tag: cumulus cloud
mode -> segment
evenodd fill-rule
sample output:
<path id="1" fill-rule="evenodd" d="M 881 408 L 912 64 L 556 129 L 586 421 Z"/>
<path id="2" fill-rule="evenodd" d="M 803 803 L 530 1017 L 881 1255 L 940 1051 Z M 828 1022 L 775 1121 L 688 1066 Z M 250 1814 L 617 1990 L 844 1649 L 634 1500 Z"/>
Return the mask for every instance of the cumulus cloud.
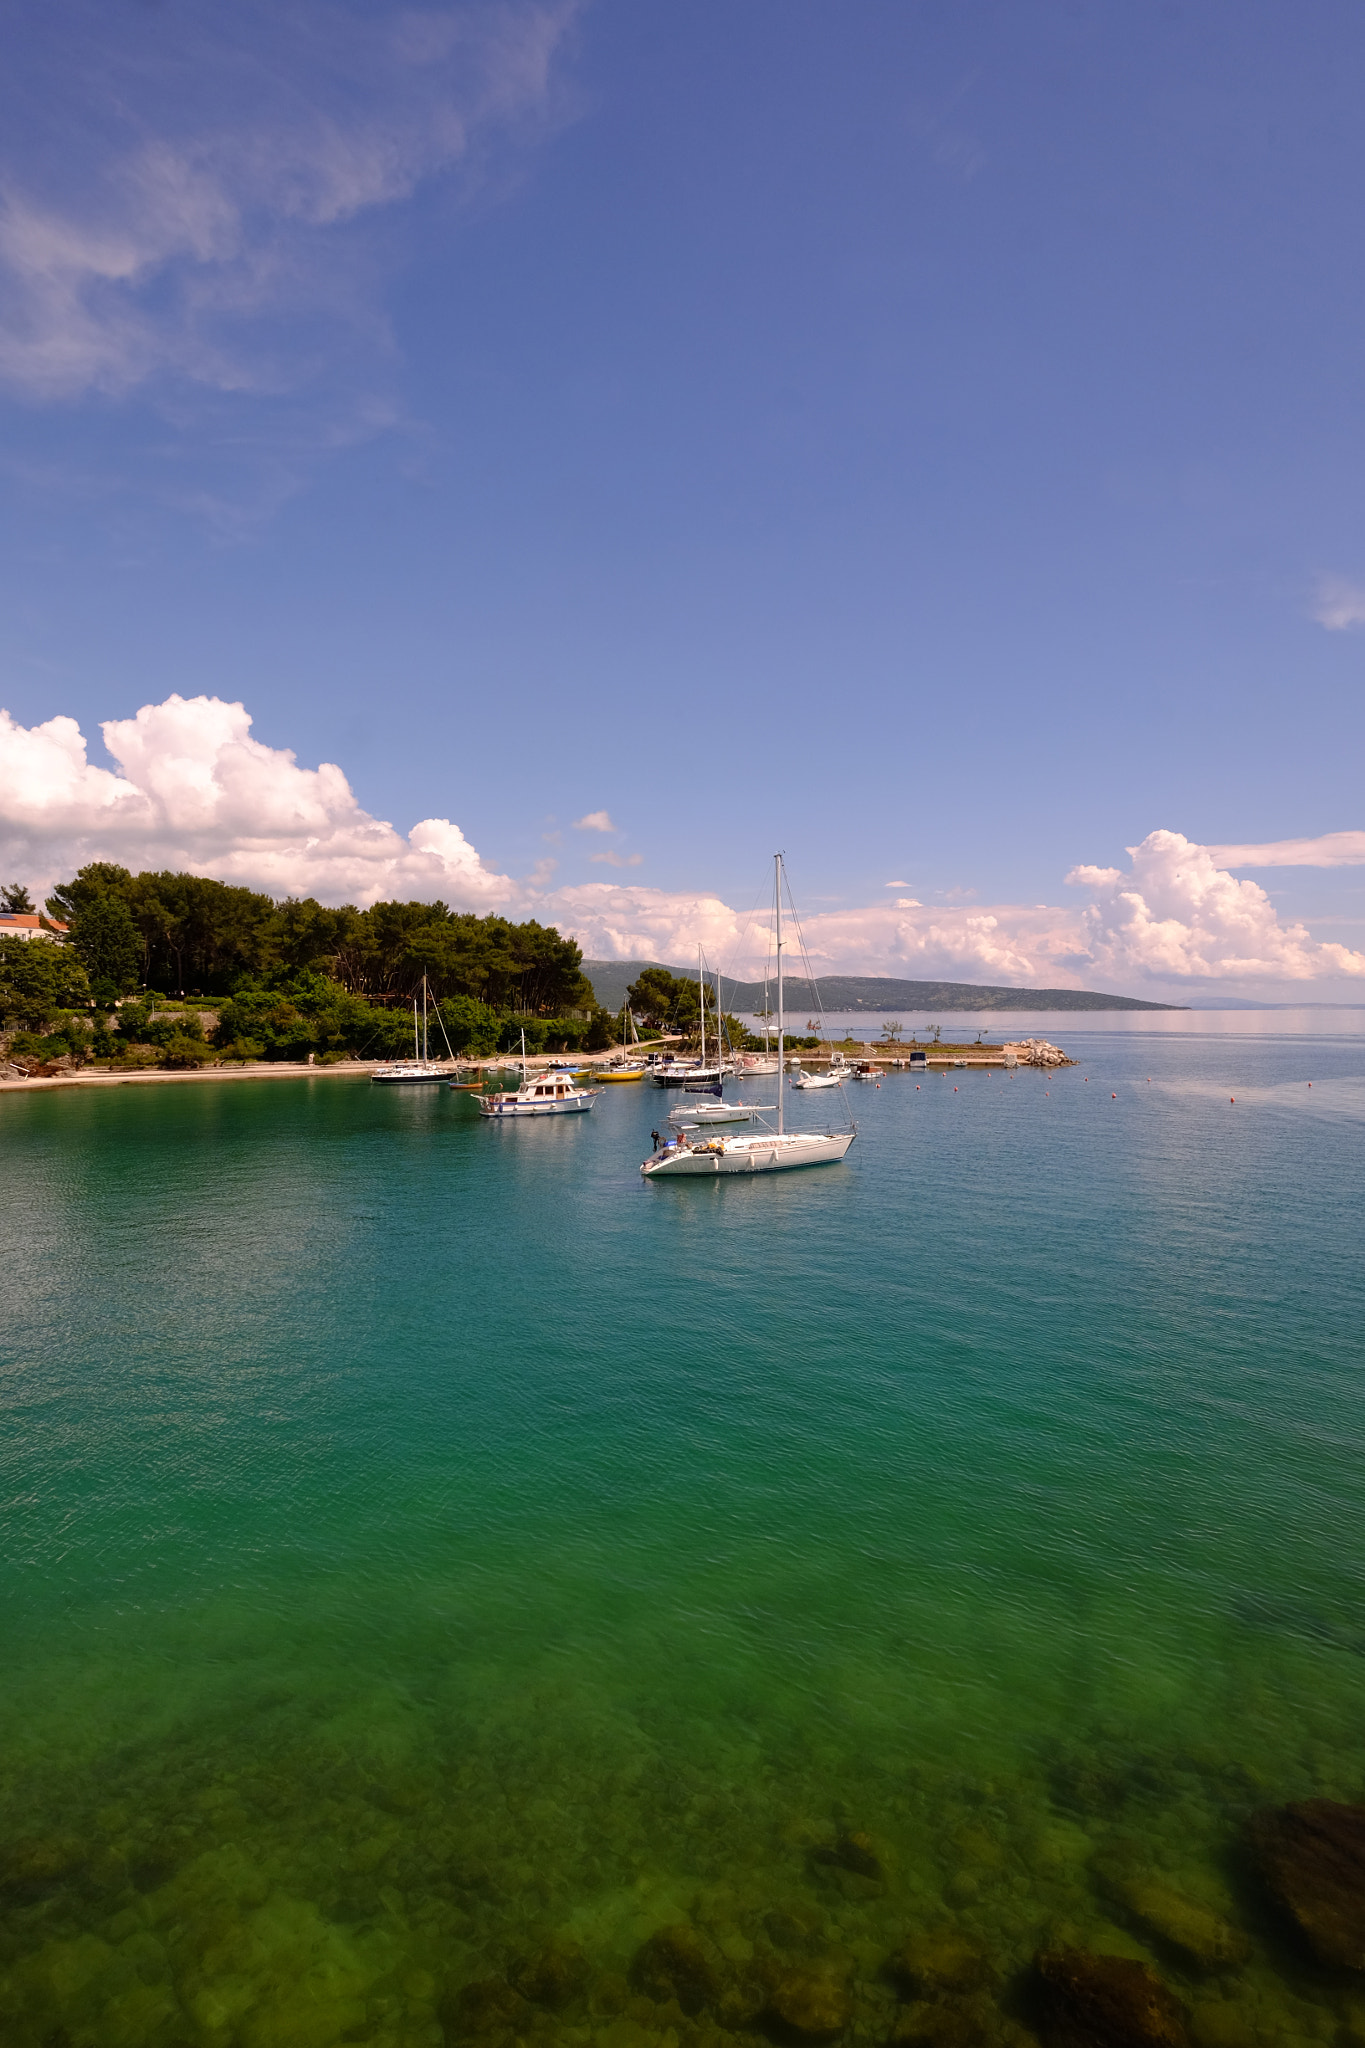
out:
<path id="1" fill-rule="evenodd" d="M 518 897 L 518 884 L 486 869 L 458 827 L 445 819 L 425 819 L 404 836 L 360 807 L 341 768 L 331 763 L 305 770 L 289 750 L 273 749 L 250 736 L 251 719 L 242 704 L 173 695 L 161 704 L 145 706 L 131 719 L 106 721 L 100 730 L 119 773 L 89 763 L 84 736 L 74 720 L 63 716 L 26 730 L 0 710 L 0 859 L 45 887 L 91 859 L 112 859 L 135 868 L 183 868 L 283 894 L 308 892 L 331 901 L 371 902 L 387 896 L 439 895 L 461 908 L 495 908 Z"/>
<path id="2" fill-rule="evenodd" d="M 1312 837 L 1273 842 L 1209 846 L 1208 851 L 1218 865 L 1225 868 L 1299 866 L 1324 868 L 1365 863 L 1365 830 L 1348 830 Z"/>
<path id="3" fill-rule="evenodd" d="M 613 833 L 617 830 L 607 810 L 603 809 L 587 814 L 574 822 L 574 829 L 602 833 Z"/>
<path id="4" fill-rule="evenodd" d="M 631 867 L 641 865 L 644 857 L 639 853 L 624 855 L 614 849 L 590 855 L 590 862 L 594 864 L 604 864 L 614 867 Z"/>
<path id="5" fill-rule="evenodd" d="M 124 13 L 76 0 L 45 12 L 7 70 L 0 161 L 0 378 L 32 399 L 70 399 L 92 391 L 119 396 L 159 376 L 225 393 L 286 390 L 335 357 L 339 328 L 382 350 L 387 340 L 364 285 L 379 252 L 356 238 L 361 225 L 442 172 L 477 178 L 493 138 L 527 133 L 553 113 L 552 63 L 575 11 L 574 0 L 500 0 L 419 10 L 360 9 L 322 0 L 284 11 L 246 0 L 220 21 L 206 11 Z M 26 126 L 32 105 L 44 108 L 46 129 L 35 137 Z"/>
<path id="6" fill-rule="evenodd" d="M 1340 576 L 1324 575 L 1318 579 L 1310 611 L 1312 617 L 1329 631 L 1342 631 L 1365 626 L 1365 586 Z"/>
<path id="7" fill-rule="evenodd" d="M 1090 891 L 1095 899 L 1081 915 L 1086 955 L 1101 973 L 1129 981 L 1136 976 L 1178 981 L 1194 979 L 1302 981 L 1329 975 L 1365 975 L 1365 955 L 1340 945 L 1315 941 L 1301 923 L 1282 924 L 1268 894 L 1256 882 L 1238 879 L 1217 864 L 1212 850 L 1176 832 L 1157 830 L 1130 850 L 1131 869 L 1079 865 L 1066 880 Z"/>
<path id="8" fill-rule="evenodd" d="M 489 867 L 451 819 L 429 817 L 404 833 L 363 809 L 339 765 L 302 766 L 292 752 L 256 741 L 243 704 L 175 695 L 101 728 L 114 768 L 93 764 L 77 721 L 62 715 L 27 729 L 0 710 L 0 871 L 22 878 L 37 894 L 95 858 L 139 868 L 181 868 L 271 891 L 367 904 L 387 897 L 442 899 L 453 908 L 538 917 L 572 933 L 591 957 L 687 959 L 699 941 L 732 974 L 761 974 L 767 945 L 764 919 L 742 918 L 718 895 L 604 880 L 555 888 L 552 857 L 519 879 Z M 803 921 L 804 941 L 813 969 L 1053 987 L 1280 983 L 1365 974 L 1365 955 L 1318 941 L 1299 923 L 1283 923 L 1260 885 L 1234 877 L 1209 848 L 1160 830 L 1131 850 L 1129 868 L 1080 866 L 1067 877 L 1091 898 L 1082 908 L 1016 904 L 927 906 L 911 898 L 819 912 Z M 638 859 L 611 850 L 598 857 L 624 866 Z"/>

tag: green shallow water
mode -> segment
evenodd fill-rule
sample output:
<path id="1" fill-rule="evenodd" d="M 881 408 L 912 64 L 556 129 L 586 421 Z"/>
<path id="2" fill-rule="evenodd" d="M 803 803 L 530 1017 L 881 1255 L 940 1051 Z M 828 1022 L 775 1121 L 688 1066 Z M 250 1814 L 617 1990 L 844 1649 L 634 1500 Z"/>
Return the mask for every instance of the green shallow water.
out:
<path id="1" fill-rule="evenodd" d="M 1043 1942 L 1146 1957 L 1190 2006 L 1200 2043 L 1365 2040 L 1365 2005 L 1286 1942 L 1242 1864 L 1242 1827 L 1259 1805 L 1365 1788 L 1360 1205 L 1365 1043 L 1348 1035 L 1273 1039 L 1068 1032 L 1077 1069 L 856 1089 L 860 1136 L 846 1166 L 748 1183 L 641 1185 L 636 1167 L 668 1102 L 640 1088 L 606 1091 L 590 1117 L 491 1129 L 450 1092 L 396 1094 L 337 1078 L 95 1090 L 0 1100 L 5 1247 L 3 1664 L 0 1668 L 0 2038 L 21 2044 L 229 2047 L 530 2037 L 638 2048 L 713 2027 L 645 1994 L 630 1959 L 656 1928 L 689 1919 L 737 1971 L 828 1963 L 853 1983 L 849 2038 L 881 2043 L 904 2016 L 883 1965 L 909 1931 L 953 1928 L 990 1960 L 1001 1998 L 973 2012 L 979 2039 L 1029 2039 L 1028 1962 Z M 558 1941 L 581 1949 L 581 1984 L 501 2018 L 456 1996 Z M 1227 1954 L 1197 1961 L 1180 1911 L 1232 1931 Z"/>

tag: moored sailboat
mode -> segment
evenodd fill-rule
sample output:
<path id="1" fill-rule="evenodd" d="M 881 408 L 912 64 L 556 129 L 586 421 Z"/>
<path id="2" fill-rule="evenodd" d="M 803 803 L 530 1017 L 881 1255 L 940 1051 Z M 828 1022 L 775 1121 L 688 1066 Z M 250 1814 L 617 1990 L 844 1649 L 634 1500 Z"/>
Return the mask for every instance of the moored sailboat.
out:
<path id="1" fill-rule="evenodd" d="M 838 1162 L 845 1157 L 857 1133 L 853 1125 L 845 1132 L 787 1133 L 785 1127 L 782 1085 L 778 1085 L 777 1130 L 765 1128 L 741 1135 L 719 1132 L 701 1134 L 685 1131 L 658 1153 L 641 1163 L 641 1175 L 649 1179 L 763 1172 Z M 775 940 L 777 964 L 777 1058 L 782 1062 L 784 1033 L 782 907 L 782 854 L 775 855 Z"/>

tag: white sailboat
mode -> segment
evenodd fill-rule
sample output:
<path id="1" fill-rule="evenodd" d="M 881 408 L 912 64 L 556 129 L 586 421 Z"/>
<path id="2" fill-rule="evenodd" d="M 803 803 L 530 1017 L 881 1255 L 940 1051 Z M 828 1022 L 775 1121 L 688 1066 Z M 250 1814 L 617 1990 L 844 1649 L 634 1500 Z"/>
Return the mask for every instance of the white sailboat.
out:
<path id="1" fill-rule="evenodd" d="M 698 946 L 698 986 L 701 1038 L 700 1058 L 695 1061 L 670 1059 L 662 1060 L 649 1068 L 654 1085 L 664 1088 L 681 1086 L 695 1091 L 718 1092 L 724 1080 L 732 1070 L 721 1054 L 719 1024 L 719 1012 L 717 1023 L 717 1058 L 708 1064 L 706 1056 L 706 1027 L 704 975 L 702 949 Z"/>
<path id="2" fill-rule="evenodd" d="M 783 1090 L 779 1086 L 776 1131 L 766 1128 L 742 1134 L 683 1132 L 664 1149 L 641 1163 L 641 1175 L 647 1178 L 753 1173 L 832 1163 L 843 1160 L 856 1135 L 856 1126 L 839 1133 L 786 1133 L 784 1125 Z M 782 855 L 775 855 L 778 1058 L 781 1062 L 784 1036 L 782 908 Z"/>
<path id="3" fill-rule="evenodd" d="M 685 1105 L 669 1113 L 668 1122 L 681 1129 L 722 1124 L 741 1124 L 757 1121 L 758 1114 L 775 1109 L 776 1104 L 752 1104 L 714 1100 Z"/>
<path id="4" fill-rule="evenodd" d="M 414 1023 L 414 1055 L 412 1059 L 396 1061 L 374 1069 L 370 1077 L 373 1082 L 385 1084 L 429 1084 L 449 1080 L 450 1070 L 429 1058 L 428 1039 L 428 983 L 424 973 L 422 987 L 420 1053 L 418 1041 L 418 1006 L 415 996 L 413 1001 Z M 438 1008 L 437 1015 L 444 1034 L 444 1024 Z"/>

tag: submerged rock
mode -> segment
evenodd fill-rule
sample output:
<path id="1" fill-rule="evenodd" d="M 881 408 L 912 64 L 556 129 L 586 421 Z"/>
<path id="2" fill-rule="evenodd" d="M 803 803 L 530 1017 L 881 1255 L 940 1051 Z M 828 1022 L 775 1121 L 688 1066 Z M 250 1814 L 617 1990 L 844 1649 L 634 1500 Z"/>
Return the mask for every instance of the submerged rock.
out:
<path id="1" fill-rule="evenodd" d="M 814 1862 L 877 1882 L 884 1881 L 886 1873 L 884 1856 L 868 1833 L 858 1830 L 841 1832 L 834 1844 L 818 1846 L 812 1853 Z"/>
<path id="2" fill-rule="evenodd" d="M 1209 1973 L 1235 1968 L 1247 1961 L 1250 1951 L 1246 1938 L 1213 1909 L 1191 1899 L 1158 1878 L 1146 1875 L 1128 1875 L 1116 1878 L 1107 1888 L 1142 1930 L 1179 1954 L 1180 1958 L 1198 1970 Z"/>
<path id="3" fill-rule="evenodd" d="M 913 1998 L 934 1999 L 950 1993 L 968 1992 L 987 1982 L 991 1974 L 986 1958 L 952 1927 L 913 1932 L 889 1960 L 889 1972 L 903 1991 Z"/>
<path id="4" fill-rule="evenodd" d="M 887 2040 L 887 2048 L 1005 2048 L 1024 2038 L 999 2013 L 990 2001 L 975 1998 L 963 2001 L 918 2001 L 900 2008 Z"/>
<path id="5" fill-rule="evenodd" d="M 686 2015 L 693 2017 L 720 1999 L 723 1977 L 719 1956 L 688 1922 L 662 1928 L 647 1939 L 634 1957 L 630 1979 L 645 1996 L 660 2004 L 674 1999 Z"/>
<path id="6" fill-rule="evenodd" d="M 1072 1950 L 1045 1951 L 1035 1959 L 1040 1984 L 1044 2039 L 1051 2048 L 1186 2048 L 1189 2040 L 1184 2007 L 1146 1965 L 1138 1961 Z"/>
<path id="7" fill-rule="evenodd" d="M 849 2023 L 852 2011 L 847 1975 L 834 1965 L 781 1966 L 770 1973 L 765 2010 L 782 2031 L 806 2041 L 828 2040 L 843 2032 Z"/>
<path id="8" fill-rule="evenodd" d="M 467 1984 L 442 2003 L 440 2014 L 448 2039 L 457 2042 L 484 2042 L 510 2038 L 522 2025 L 528 2013 L 527 2003 L 517 1991 L 502 1978 L 490 1978 Z"/>
<path id="9" fill-rule="evenodd" d="M 586 1958 L 578 1944 L 566 1938 L 559 1938 L 548 1943 L 509 1972 L 511 1984 L 526 2000 L 557 2012 L 571 2002 L 583 1989 L 587 1975 Z"/>
<path id="10" fill-rule="evenodd" d="M 1248 1830 L 1252 1858 L 1267 1889 L 1300 1930 L 1320 1961 L 1332 1966 L 1365 1971 L 1365 1808 L 1316 1799 L 1267 1810 L 1253 1817 Z"/>

